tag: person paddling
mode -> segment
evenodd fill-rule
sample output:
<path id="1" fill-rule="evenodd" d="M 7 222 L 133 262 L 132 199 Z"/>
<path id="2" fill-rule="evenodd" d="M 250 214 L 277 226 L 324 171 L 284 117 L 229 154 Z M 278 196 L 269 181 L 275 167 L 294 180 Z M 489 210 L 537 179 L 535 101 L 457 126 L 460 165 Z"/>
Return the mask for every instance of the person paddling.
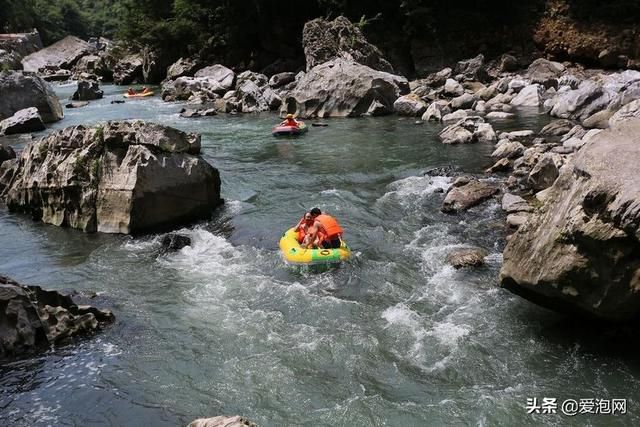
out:
<path id="1" fill-rule="evenodd" d="M 327 234 L 323 224 L 315 219 L 313 214 L 317 211 L 313 210 L 309 212 L 306 212 L 303 217 L 298 223 L 294 229 L 294 231 L 298 233 L 298 241 L 303 248 L 318 248 L 326 238 Z"/>

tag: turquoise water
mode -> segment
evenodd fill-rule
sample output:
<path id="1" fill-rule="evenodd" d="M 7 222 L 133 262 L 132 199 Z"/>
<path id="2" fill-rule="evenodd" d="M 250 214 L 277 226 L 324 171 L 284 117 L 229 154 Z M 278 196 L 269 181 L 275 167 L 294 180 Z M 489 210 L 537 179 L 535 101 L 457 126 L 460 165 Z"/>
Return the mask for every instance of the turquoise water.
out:
<path id="1" fill-rule="evenodd" d="M 210 221 L 183 228 L 194 244 L 174 254 L 158 256 L 159 236 L 88 235 L 35 222 L 0 208 L 0 272 L 24 283 L 97 294 L 93 304 L 113 309 L 118 322 L 94 337 L 0 367 L 0 418 L 5 425 L 185 425 L 196 417 L 242 414 L 264 426 L 303 425 L 341 426 L 488 425 L 637 425 L 640 421 L 636 408 L 640 374 L 635 352 L 625 346 L 625 338 L 589 325 L 573 323 L 495 287 L 504 243 L 504 217 L 496 200 L 453 217 L 439 211 L 450 177 L 422 175 L 426 169 L 451 165 L 467 173 L 478 173 L 491 164 L 489 145 L 445 146 L 435 139 L 440 126 L 396 117 L 328 120 L 329 127 L 313 127 L 300 139 L 274 139 L 268 130 L 279 118 L 270 114 L 184 119 L 177 114 L 181 105 L 163 103 L 158 97 L 111 105 L 122 89 L 105 86 L 106 98 L 82 109 L 66 110 L 66 118 L 47 130 L 114 119 L 143 118 L 202 134 L 204 157 L 221 171 L 224 205 Z M 320 273 L 285 266 L 277 250 L 278 237 L 314 205 L 339 218 L 355 256 L 341 267 Z M 527 415 L 526 398 L 628 398 L 629 415 L 620 416 Z M 451 249 L 478 244 L 490 252 L 486 266 L 473 271 L 455 271 L 444 260 Z M 541 128 L 547 119 L 529 111 L 516 121 L 495 124 L 502 129 Z M 71 95 L 72 87 L 59 87 L 60 97 Z M 10 141 L 20 148 L 26 140 L 13 137 Z"/>

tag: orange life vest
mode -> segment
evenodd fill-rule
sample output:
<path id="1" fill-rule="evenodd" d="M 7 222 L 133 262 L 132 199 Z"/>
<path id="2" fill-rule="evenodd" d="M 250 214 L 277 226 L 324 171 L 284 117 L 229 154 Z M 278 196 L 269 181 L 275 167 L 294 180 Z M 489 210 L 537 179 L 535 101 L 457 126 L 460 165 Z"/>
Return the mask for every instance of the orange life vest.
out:
<path id="1" fill-rule="evenodd" d="M 295 127 L 299 125 L 298 124 L 296 120 L 292 118 L 290 119 L 286 119 L 285 124 L 285 126 L 291 126 Z"/>
<path id="2" fill-rule="evenodd" d="M 315 218 L 322 224 L 326 231 L 326 239 L 332 239 L 337 237 L 344 232 L 342 228 L 339 224 L 336 219 L 329 215 L 322 214 Z"/>

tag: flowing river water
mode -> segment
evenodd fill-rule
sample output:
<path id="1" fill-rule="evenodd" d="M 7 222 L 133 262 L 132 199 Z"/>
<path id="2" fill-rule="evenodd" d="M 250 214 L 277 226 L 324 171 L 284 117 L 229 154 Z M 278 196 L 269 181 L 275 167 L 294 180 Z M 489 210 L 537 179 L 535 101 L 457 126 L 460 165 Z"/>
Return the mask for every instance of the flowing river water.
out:
<path id="1" fill-rule="evenodd" d="M 142 118 L 202 134 L 203 156 L 221 171 L 224 206 L 209 220 L 180 230 L 192 237 L 193 245 L 169 255 L 158 255 L 159 235 L 136 237 L 92 234 L 40 224 L 0 207 L 0 272 L 26 284 L 99 295 L 91 303 L 114 311 L 117 323 L 93 337 L 0 367 L 0 419 L 2 425 L 185 425 L 194 418 L 241 414 L 264 426 L 307 425 L 321 426 L 518 425 L 640 425 L 637 397 L 640 381 L 637 352 L 625 352 L 612 345 L 618 338 L 591 325 L 578 324 L 532 304 L 495 286 L 505 240 L 504 216 L 496 200 L 458 215 L 445 215 L 439 210 L 451 177 L 423 175 L 430 168 L 451 165 L 467 173 L 478 173 L 491 164 L 489 145 L 444 146 L 436 138 L 439 124 L 414 125 L 413 119 L 387 118 L 335 119 L 297 139 L 274 139 L 269 128 L 279 119 L 273 114 L 180 118 L 177 104 L 163 103 L 158 97 L 111 105 L 123 89 L 105 85 L 106 98 L 84 108 L 65 111 L 67 117 L 47 130 L 108 120 Z M 278 253 L 279 236 L 314 205 L 338 217 L 355 256 L 338 268 L 320 272 L 286 266 Z M 559 406 L 565 399 L 627 399 L 628 415 L 562 416 Z M 450 249 L 476 245 L 490 250 L 485 267 L 456 271 L 444 261 Z M 539 130 L 549 119 L 531 112 L 496 128 Z M 527 398 L 557 398 L 557 414 L 527 414 Z M 59 97 L 69 97 L 73 87 L 58 87 Z M 10 141 L 19 149 L 25 141 L 16 137 Z"/>

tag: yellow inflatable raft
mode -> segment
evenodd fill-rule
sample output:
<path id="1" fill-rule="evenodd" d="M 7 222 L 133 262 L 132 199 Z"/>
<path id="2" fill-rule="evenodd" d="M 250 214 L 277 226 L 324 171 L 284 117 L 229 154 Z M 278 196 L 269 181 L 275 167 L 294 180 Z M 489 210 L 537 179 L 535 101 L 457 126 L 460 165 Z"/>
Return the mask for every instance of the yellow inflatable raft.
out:
<path id="1" fill-rule="evenodd" d="M 132 94 L 125 93 L 123 96 L 127 98 L 138 98 L 149 97 L 154 95 L 154 93 L 153 91 L 149 91 L 147 92 L 143 92 Z"/>
<path id="2" fill-rule="evenodd" d="M 350 257 L 351 251 L 343 240 L 340 248 L 334 249 L 306 249 L 301 247 L 297 240 L 297 232 L 292 228 L 285 232 L 279 242 L 279 246 L 286 261 L 295 264 L 304 264 L 308 265 L 334 263 L 338 263 L 346 260 Z"/>

